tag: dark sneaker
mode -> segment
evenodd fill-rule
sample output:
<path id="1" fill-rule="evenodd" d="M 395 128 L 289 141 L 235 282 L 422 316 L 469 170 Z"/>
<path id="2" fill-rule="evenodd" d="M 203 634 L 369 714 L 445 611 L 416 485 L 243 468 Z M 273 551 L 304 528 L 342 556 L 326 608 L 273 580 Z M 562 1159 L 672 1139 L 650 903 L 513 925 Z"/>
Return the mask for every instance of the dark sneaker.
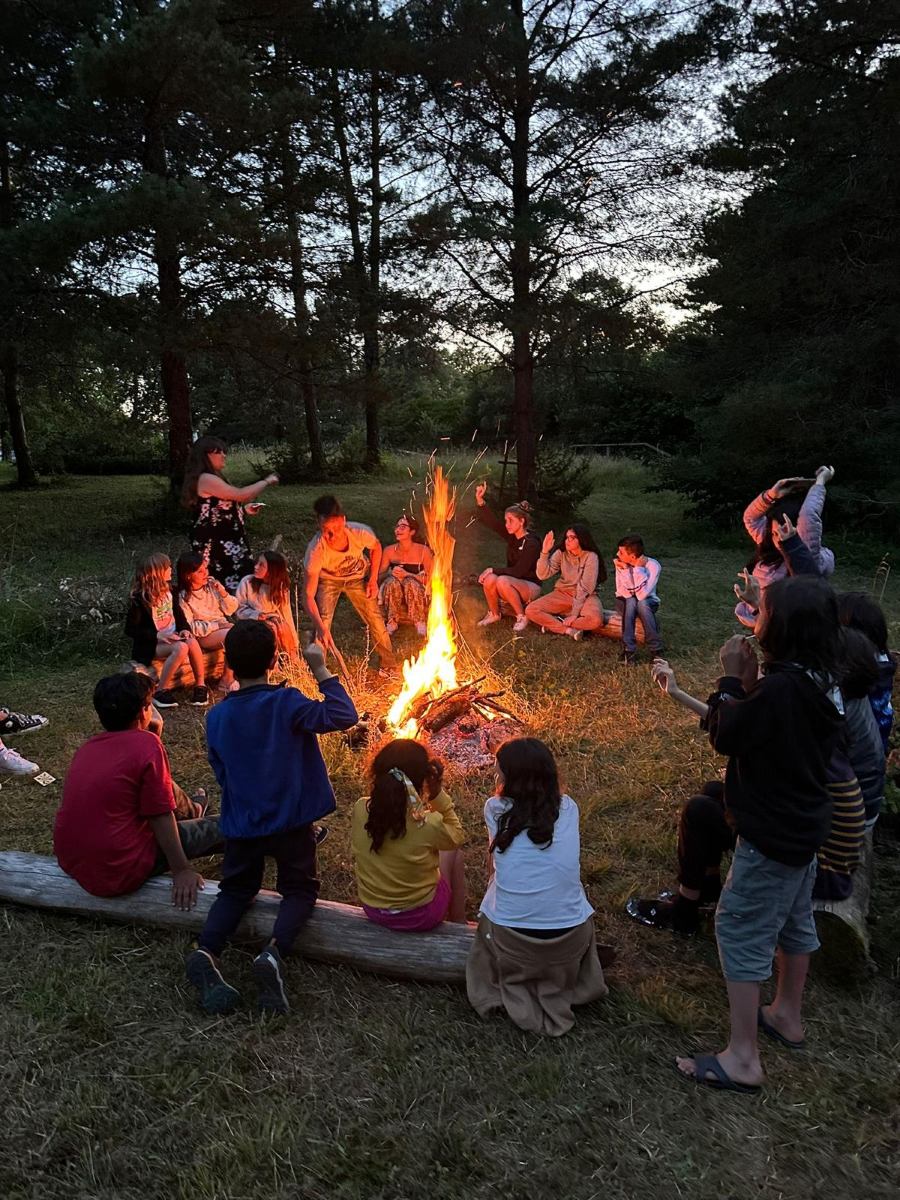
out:
<path id="1" fill-rule="evenodd" d="M 619 655 L 618 661 L 622 664 L 629 666 L 634 666 L 637 662 L 637 652 L 622 650 Z"/>
<path id="2" fill-rule="evenodd" d="M 329 828 L 322 825 L 313 826 L 314 832 L 315 842 L 318 847 L 327 837 L 329 833 Z"/>
<path id="3" fill-rule="evenodd" d="M 199 685 L 194 687 L 190 704 L 196 706 L 207 706 L 209 703 L 209 689 L 204 685 Z"/>
<path id="4" fill-rule="evenodd" d="M 285 1014 L 289 1012 L 289 1005 L 284 989 L 282 972 L 283 964 L 276 946 L 268 946 L 253 961 L 251 969 L 258 991 L 258 1009 L 261 1014 Z"/>
<path id="5" fill-rule="evenodd" d="M 207 951 L 197 949 L 186 957 L 186 972 L 188 980 L 197 989 L 200 1005 L 206 1013 L 213 1015 L 231 1014 L 240 1002 L 240 995 L 237 990 L 226 983 L 212 957 Z"/>
<path id="6" fill-rule="evenodd" d="M 49 721 L 46 717 L 36 714 L 26 714 L 8 711 L 6 717 L 0 723 L 0 737 L 22 735 L 48 727 Z"/>
<path id="7" fill-rule="evenodd" d="M 679 897 L 673 900 L 657 899 L 641 899 L 632 897 L 626 904 L 625 908 L 628 915 L 646 926 L 660 930 L 666 930 L 685 936 L 692 936 L 697 933 L 699 926 L 699 905 Z"/>
<path id="8" fill-rule="evenodd" d="M 153 697 L 153 703 L 156 707 L 161 709 L 175 707 L 179 704 L 172 690 L 157 690 Z"/>

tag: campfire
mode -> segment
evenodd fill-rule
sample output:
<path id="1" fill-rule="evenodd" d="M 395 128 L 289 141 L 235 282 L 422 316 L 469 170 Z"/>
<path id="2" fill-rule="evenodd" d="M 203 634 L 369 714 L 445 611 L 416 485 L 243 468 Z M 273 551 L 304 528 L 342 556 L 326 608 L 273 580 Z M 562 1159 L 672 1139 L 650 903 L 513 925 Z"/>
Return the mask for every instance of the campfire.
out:
<path id="1" fill-rule="evenodd" d="M 437 753 L 463 769 L 476 769 L 490 764 L 497 746 L 514 733 L 518 720 L 498 702 L 502 692 L 483 691 L 484 677 L 460 684 L 457 677 L 457 648 L 451 613 L 453 560 L 455 541 L 448 528 L 455 511 L 455 494 L 441 468 L 437 467 L 431 482 L 430 497 L 422 512 L 426 535 L 434 557 L 431 579 L 426 642 L 418 656 L 403 663 L 403 686 L 387 712 L 386 725 L 395 736 L 427 739 Z"/>

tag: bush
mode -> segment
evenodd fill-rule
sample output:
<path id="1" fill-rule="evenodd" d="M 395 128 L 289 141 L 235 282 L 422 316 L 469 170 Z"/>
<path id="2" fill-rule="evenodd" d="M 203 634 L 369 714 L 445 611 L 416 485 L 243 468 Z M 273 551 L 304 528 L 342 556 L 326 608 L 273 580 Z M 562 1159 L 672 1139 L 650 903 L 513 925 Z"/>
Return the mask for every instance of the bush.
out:
<path id="1" fill-rule="evenodd" d="M 548 512 L 562 516 L 577 511 L 594 489 L 597 477 L 588 458 L 573 455 L 565 447 L 543 445 L 537 459 L 536 490 L 538 502 Z"/>

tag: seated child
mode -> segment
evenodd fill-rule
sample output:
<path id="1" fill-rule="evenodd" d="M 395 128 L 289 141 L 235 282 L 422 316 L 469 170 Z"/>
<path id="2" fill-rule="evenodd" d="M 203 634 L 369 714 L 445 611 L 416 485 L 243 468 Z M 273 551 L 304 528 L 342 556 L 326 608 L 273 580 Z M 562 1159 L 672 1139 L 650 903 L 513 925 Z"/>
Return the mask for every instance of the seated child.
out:
<path id="1" fill-rule="evenodd" d="M 172 585 L 172 567 L 168 556 L 157 552 L 143 560 L 138 566 L 133 583 L 125 626 L 125 634 L 132 638 L 132 660 L 149 668 L 156 657 L 164 660 L 154 701 L 157 708 L 175 707 L 178 702 L 169 686 L 178 670 L 189 660 L 194 674 L 195 684 L 192 703 L 204 705 L 209 701 L 205 686 L 205 666 L 202 650 L 194 638 Z"/>
<path id="2" fill-rule="evenodd" d="M 866 635 L 873 646 L 876 661 L 877 677 L 869 690 L 868 697 L 880 734 L 884 751 L 888 752 L 894 714 L 892 704 L 892 697 L 896 664 L 888 651 L 888 634 L 886 620 L 881 608 L 871 595 L 861 592 L 848 592 L 838 596 L 839 615 L 842 625 L 855 629 Z"/>
<path id="3" fill-rule="evenodd" d="M 178 598 L 191 632 L 204 652 L 221 649 L 231 624 L 230 618 L 238 606 L 236 598 L 227 591 L 222 583 L 210 576 L 206 561 L 200 553 L 191 552 L 180 555 L 177 565 Z M 199 705 L 208 703 L 208 691 L 202 680 L 196 684 L 192 704 Z M 219 684 L 219 690 L 229 692 L 234 684 L 234 677 L 226 662 Z"/>
<path id="4" fill-rule="evenodd" d="M 431 930 L 445 920 L 465 922 L 464 864 L 459 847 L 466 838 L 450 797 L 442 788 L 443 766 L 417 741 L 398 738 L 382 748 L 371 763 L 371 795 L 358 800 L 352 813 L 351 840 L 359 899 L 369 920 L 395 930 L 418 931 Z"/>
<path id="5" fill-rule="evenodd" d="M 270 624 L 275 634 L 278 650 L 295 657 L 300 646 L 290 601 L 291 588 L 286 559 L 276 551 L 263 551 L 256 560 L 253 575 L 246 576 L 241 580 L 236 593 L 237 608 L 236 615 L 239 620 L 264 620 Z"/>
<path id="6" fill-rule="evenodd" d="M 597 585 L 606 581 L 607 573 L 604 561 L 589 529 L 584 523 L 574 522 L 566 531 L 561 545 L 557 547 L 553 530 L 545 535 L 536 569 L 538 578 L 543 581 L 558 575 L 553 591 L 529 603 L 524 611 L 528 620 L 540 626 L 542 632 L 565 634 L 579 641 L 585 632 L 599 629 L 605 623 Z"/>
<path id="7" fill-rule="evenodd" d="M 614 562 L 616 574 L 616 606 L 621 618 L 622 630 L 622 649 L 619 660 L 633 666 L 637 659 L 636 622 L 639 618 L 643 627 L 646 643 L 654 655 L 660 655 L 663 650 L 656 614 L 660 602 L 655 590 L 661 570 L 660 562 L 646 555 L 642 539 L 636 535 L 628 535 L 619 541 Z"/>
<path id="8" fill-rule="evenodd" d="M 259 1012 L 286 1013 L 289 1007 L 283 984 L 282 962 L 314 907 L 319 888 L 316 872 L 316 833 L 312 822 L 335 810 L 335 799 L 316 735 L 350 728 L 359 720 L 353 703 L 340 681 L 326 669 L 323 648 L 315 642 L 302 652 L 319 686 L 323 699 L 314 702 L 297 689 L 268 682 L 277 654 L 275 635 L 267 621 L 237 621 L 225 638 L 225 655 L 240 685 L 209 713 L 206 729 L 209 759 L 222 790 L 221 828 L 226 841 L 218 897 L 212 906 L 194 952 L 185 960 L 188 979 L 197 989 L 201 1006 L 208 1013 L 230 1013 L 241 997 L 221 976 L 218 963 L 225 947 L 261 887 L 266 859 L 273 858 L 277 868 L 276 888 L 282 897 L 271 940 L 253 960 L 252 971 L 257 984 Z"/>
<path id="9" fill-rule="evenodd" d="M 222 848 L 217 818 L 202 818 L 203 803 L 194 803 L 172 781 L 167 754 L 158 736 L 150 730 L 154 683 L 148 676 L 134 672 L 101 678 L 94 691 L 93 702 L 105 732 L 93 736 L 76 751 L 65 778 L 61 805 L 55 821 L 54 848 L 60 867 L 91 894 L 112 898 L 136 890 L 152 876 L 170 870 L 173 878 L 173 903 L 181 909 L 192 909 L 204 879 L 189 866 L 189 859 L 208 856 Z"/>
<path id="10" fill-rule="evenodd" d="M 593 916 L 580 879 L 579 813 L 575 800 L 560 791 L 556 762 L 546 744 L 534 738 L 520 738 L 503 743 L 497 754 L 497 793 L 486 801 L 484 814 L 488 832 L 491 878 L 480 908 L 480 918 L 466 969 L 468 1000 L 483 1017 L 500 1008 L 523 1030 L 560 1037 L 574 1025 L 572 1007 L 604 997 L 608 993 L 598 955 Z"/>

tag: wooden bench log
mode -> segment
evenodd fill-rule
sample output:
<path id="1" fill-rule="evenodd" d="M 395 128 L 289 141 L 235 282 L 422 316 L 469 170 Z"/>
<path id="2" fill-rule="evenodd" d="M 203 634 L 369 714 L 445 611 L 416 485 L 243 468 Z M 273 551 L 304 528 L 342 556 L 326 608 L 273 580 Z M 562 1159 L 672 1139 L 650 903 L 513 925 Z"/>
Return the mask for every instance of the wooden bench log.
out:
<path id="1" fill-rule="evenodd" d="M 871 895 L 874 864 L 873 835 L 871 829 L 864 837 L 859 866 L 853 875 L 853 891 L 847 899 L 839 901 L 813 900 L 813 907 L 821 951 L 814 957 L 815 969 L 836 980 L 852 982 L 871 972 L 870 943 L 867 919 Z"/>
<path id="2" fill-rule="evenodd" d="M 604 610 L 604 625 L 593 632 L 593 635 L 605 637 L 621 641 L 622 627 L 621 617 L 617 610 Z M 642 623 L 638 620 L 635 627 L 636 640 L 638 644 L 642 644 L 646 641 Z"/>
<path id="3" fill-rule="evenodd" d="M 297 952 L 310 959 L 404 979 L 430 982 L 463 983 L 474 926 L 445 923 L 429 933 L 397 933 L 368 922 L 361 908 L 330 901 L 320 901 L 297 941 Z M 111 899 L 92 896 L 62 871 L 54 858 L 14 851 L 0 852 L 0 900 L 61 913 L 100 917 L 112 921 L 177 929 L 186 933 L 199 931 L 219 890 L 216 883 L 208 879 L 194 910 L 186 913 L 172 906 L 170 877 L 155 877 L 134 893 Z M 275 892 L 262 891 L 243 919 L 237 933 L 237 940 L 263 944 L 271 935 L 280 900 Z"/>
<path id="4" fill-rule="evenodd" d="M 220 677 L 224 667 L 224 648 L 204 651 L 204 659 L 206 667 L 206 679 L 208 684 Z M 170 688 L 192 687 L 194 683 L 194 674 L 189 662 L 186 661 L 183 666 L 177 669 L 170 683 Z M 152 664 L 158 678 L 162 670 L 164 659 L 155 659 Z"/>

